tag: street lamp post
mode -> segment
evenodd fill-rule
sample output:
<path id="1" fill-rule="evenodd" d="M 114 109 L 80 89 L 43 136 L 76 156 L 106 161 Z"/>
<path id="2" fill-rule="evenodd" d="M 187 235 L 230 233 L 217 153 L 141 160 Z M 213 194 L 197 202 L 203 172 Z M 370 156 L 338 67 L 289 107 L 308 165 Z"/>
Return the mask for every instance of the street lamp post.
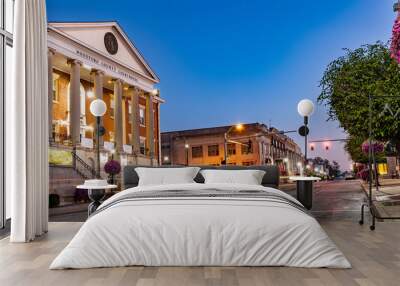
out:
<path id="1" fill-rule="evenodd" d="M 235 124 L 237 125 L 232 125 L 224 134 L 224 159 L 225 165 L 227 165 L 228 149 L 227 151 L 228 145 L 228 135 L 234 128 L 238 131 L 240 131 L 244 128 L 242 124 Z"/>
<path id="2" fill-rule="evenodd" d="M 104 101 L 100 99 L 96 99 L 91 102 L 90 107 L 90 113 L 96 117 L 96 159 L 97 163 L 96 170 L 96 178 L 98 179 L 102 178 L 100 176 L 100 142 L 101 130 L 100 121 L 101 117 L 106 113 L 107 107 Z"/>
<path id="3" fill-rule="evenodd" d="M 189 147 L 190 147 L 188 143 L 185 143 L 186 158 L 186 166 L 189 166 Z"/>
<path id="4" fill-rule="evenodd" d="M 307 141 L 307 136 L 309 132 L 308 125 L 308 120 L 309 116 L 313 113 L 314 109 L 314 105 L 312 101 L 308 99 L 302 99 L 298 104 L 297 109 L 299 114 L 304 117 L 304 126 L 300 127 L 304 130 L 303 134 L 299 134 L 305 137 L 305 162 L 307 165 L 307 148 L 308 150 Z"/>

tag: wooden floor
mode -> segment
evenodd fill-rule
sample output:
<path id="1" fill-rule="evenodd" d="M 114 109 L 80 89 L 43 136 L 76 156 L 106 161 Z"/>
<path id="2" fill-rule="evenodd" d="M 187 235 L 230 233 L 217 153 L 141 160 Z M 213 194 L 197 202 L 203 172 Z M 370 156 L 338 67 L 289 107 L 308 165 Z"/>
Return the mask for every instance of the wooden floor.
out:
<path id="1" fill-rule="evenodd" d="M 360 226 L 355 222 L 349 221 L 322 221 L 321 224 L 352 264 L 353 268 L 348 270 L 334 269 L 310 269 L 279 267 L 134 267 L 79 270 L 48 270 L 48 266 L 81 226 L 81 223 L 71 222 L 64 222 L 50 223 L 50 231 L 46 236 L 34 242 L 27 244 L 10 244 L 7 237 L 0 241 L 0 285 L 5 286 L 30 285 L 48 285 L 57 286 L 66 285 L 70 286 L 79 285 L 133 285 L 142 286 L 165 285 L 169 286 L 190 285 L 225 285 L 229 286 L 240 285 L 253 285 L 257 286 L 266 285 L 386 285 L 400 285 L 400 222 L 390 222 L 378 223 L 376 231 L 370 231 L 368 225 Z"/>

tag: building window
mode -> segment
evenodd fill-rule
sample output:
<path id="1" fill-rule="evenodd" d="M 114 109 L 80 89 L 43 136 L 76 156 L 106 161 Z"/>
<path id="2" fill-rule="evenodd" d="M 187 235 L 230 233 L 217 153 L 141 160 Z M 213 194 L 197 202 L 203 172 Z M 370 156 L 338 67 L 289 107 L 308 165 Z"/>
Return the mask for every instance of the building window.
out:
<path id="1" fill-rule="evenodd" d="M 193 146 L 192 149 L 192 158 L 202 158 L 203 156 L 203 150 L 202 146 Z"/>
<path id="2" fill-rule="evenodd" d="M 130 132 L 128 135 L 128 144 L 133 144 L 132 139 L 132 135 Z"/>
<path id="3" fill-rule="evenodd" d="M 145 107 L 141 106 L 140 105 L 139 112 L 139 119 L 140 125 L 145 126 Z"/>
<path id="4" fill-rule="evenodd" d="M 246 166 L 253 166 L 254 165 L 254 161 L 246 161 L 241 163 L 243 164 L 241 165 Z"/>
<path id="5" fill-rule="evenodd" d="M 144 155 L 146 155 L 146 138 L 142 137 L 140 137 L 140 153 Z"/>
<path id="6" fill-rule="evenodd" d="M 208 156 L 219 156 L 219 145 L 209 145 L 208 148 Z"/>
<path id="7" fill-rule="evenodd" d="M 53 92 L 52 97 L 54 102 L 58 102 L 59 100 L 59 75 L 53 73 Z"/>
<path id="8" fill-rule="evenodd" d="M 132 110 L 131 101 L 128 101 L 128 115 L 129 125 L 132 121 Z"/>
<path id="9" fill-rule="evenodd" d="M 252 144 L 249 144 L 250 140 L 249 142 L 245 142 L 242 146 L 241 144 L 241 154 L 251 154 L 253 153 L 253 149 Z"/>
<path id="10" fill-rule="evenodd" d="M 236 144 L 232 143 L 228 143 L 230 144 L 227 144 L 227 152 L 228 156 L 236 155 Z"/>
<path id="11" fill-rule="evenodd" d="M 110 142 L 114 142 L 114 132 L 113 131 L 109 131 L 109 140 Z"/>
<path id="12" fill-rule="evenodd" d="M 111 95 L 110 103 L 109 114 L 111 118 L 114 118 L 114 110 L 115 106 L 114 97 L 115 96 Z"/>

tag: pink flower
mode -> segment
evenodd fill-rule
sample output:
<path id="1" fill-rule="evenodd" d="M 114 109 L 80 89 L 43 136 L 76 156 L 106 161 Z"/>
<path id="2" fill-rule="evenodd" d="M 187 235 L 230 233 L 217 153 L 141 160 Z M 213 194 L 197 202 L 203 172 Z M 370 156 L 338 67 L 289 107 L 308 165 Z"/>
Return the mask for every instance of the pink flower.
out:
<path id="1" fill-rule="evenodd" d="M 392 58 L 395 59 L 399 64 L 400 62 L 400 14 L 398 14 L 392 29 L 392 36 L 390 49 L 391 55 Z"/>
<path id="2" fill-rule="evenodd" d="M 384 144 L 380 142 L 376 141 L 372 141 L 372 151 L 375 153 L 380 153 L 384 151 Z M 361 146 L 363 153 L 368 154 L 369 152 L 369 143 L 367 139 Z"/>

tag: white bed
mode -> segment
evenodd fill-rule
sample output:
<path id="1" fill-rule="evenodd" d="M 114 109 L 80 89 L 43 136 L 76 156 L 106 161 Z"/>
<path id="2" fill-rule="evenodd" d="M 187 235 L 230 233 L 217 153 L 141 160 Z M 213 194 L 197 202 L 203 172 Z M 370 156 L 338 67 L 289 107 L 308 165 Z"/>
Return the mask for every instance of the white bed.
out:
<path id="1" fill-rule="evenodd" d="M 50 269 L 108 267 L 135 265 L 156 266 L 277 266 L 351 268 L 350 264 L 314 218 L 293 204 L 299 204 L 294 198 L 276 189 L 253 185 L 231 184 L 204 184 L 192 183 L 151 186 L 144 186 L 127 189 L 105 201 L 99 208 L 98 212 L 87 220 L 73 239 L 51 264 Z M 182 196 L 124 199 L 151 191 L 152 193 L 170 191 L 207 193 L 212 190 L 219 192 L 260 191 L 265 192 L 273 199 L 267 199 L 243 195 L 239 197 L 233 196 Z"/>

